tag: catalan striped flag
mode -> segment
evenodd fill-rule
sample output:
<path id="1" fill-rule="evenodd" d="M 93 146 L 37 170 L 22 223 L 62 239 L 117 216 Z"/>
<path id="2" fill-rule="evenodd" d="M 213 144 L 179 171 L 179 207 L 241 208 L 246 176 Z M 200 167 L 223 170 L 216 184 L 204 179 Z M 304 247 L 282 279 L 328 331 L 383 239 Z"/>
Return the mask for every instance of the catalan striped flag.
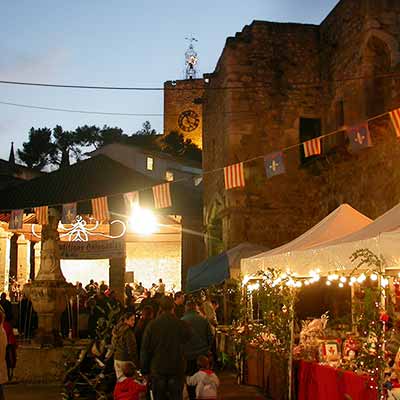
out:
<path id="1" fill-rule="evenodd" d="M 104 197 L 102 197 L 96 198 L 91 200 L 92 206 L 92 212 L 93 218 L 97 220 L 98 221 L 108 221 L 109 219 L 109 212 L 107 198 L 105 195 Z"/>
<path id="2" fill-rule="evenodd" d="M 138 207 L 139 207 L 140 203 L 139 202 L 139 193 L 138 191 L 134 191 L 132 192 L 126 193 L 123 195 L 125 203 L 126 209 L 128 213 L 132 212 L 132 210 Z"/>
<path id="3" fill-rule="evenodd" d="M 155 208 L 159 209 L 162 208 L 167 208 L 172 206 L 172 203 L 170 189 L 170 182 L 154 186 L 152 188 L 154 200 Z"/>
<path id="4" fill-rule="evenodd" d="M 23 209 L 19 210 L 12 210 L 11 213 L 9 224 L 9 229 L 13 229 L 13 230 L 17 229 L 21 229 L 23 225 L 23 221 L 24 211 Z"/>
<path id="5" fill-rule="evenodd" d="M 305 157 L 308 157 L 321 154 L 321 139 L 322 138 L 319 137 L 312 139 L 303 143 L 303 145 Z"/>
<path id="6" fill-rule="evenodd" d="M 44 225 L 48 224 L 48 206 L 42 206 L 40 207 L 35 207 L 34 210 L 35 211 L 36 219 L 38 224 Z"/>
<path id="7" fill-rule="evenodd" d="M 390 112 L 390 117 L 397 137 L 400 137 L 400 108 L 399 108 Z"/>
<path id="8" fill-rule="evenodd" d="M 239 163 L 238 163 L 224 167 L 224 173 L 225 189 L 227 190 L 239 187 L 243 187 L 245 186 L 243 162 Z"/>

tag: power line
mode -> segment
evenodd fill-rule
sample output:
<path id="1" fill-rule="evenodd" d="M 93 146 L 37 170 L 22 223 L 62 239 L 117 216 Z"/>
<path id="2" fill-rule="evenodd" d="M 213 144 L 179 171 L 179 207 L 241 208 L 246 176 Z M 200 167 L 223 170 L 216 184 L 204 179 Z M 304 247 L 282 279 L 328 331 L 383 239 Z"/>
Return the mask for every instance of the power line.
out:
<path id="1" fill-rule="evenodd" d="M 91 114 L 107 115 L 126 116 L 154 117 L 162 116 L 165 114 L 151 113 L 130 113 L 108 112 L 95 111 L 83 110 L 78 110 L 72 109 L 60 108 L 41 106 L 29 105 L 25 104 L 8 102 L 4 101 L 0 101 L 0 104 L 18 107 L 51 111 L 55 111 L 72 113 Z"/>
<path id="2" fill-rule="evenodd" d="M 202 87 L 176 87 L 176 81 L 171 81 L 171 86 L 163 87 L 142 87 L 108 86 L 88 85 L 76 84 L 72 85 L 62 84 L 55 84 L 34 82 L 16 81 L 0 80 L 0 84 L 41 87 L 56 88 L 78 89 L 99 90 L 139 91 L 185 91 L 200 90 Z M 375 75 L 363 75 L 351 77 L 345 77 L 337 79 L 324 79 L 318 82 L 306 81 L 287 81 L 283 83 L 295 86 L 316 87 L 320 87 L 323 83 L 336 82 L 345 82 L 357 80 L 375 79 L 382 78 L 400 78 L 400 72 Z M 209 78 L 205 78 L 204 81 L 207 86 L 207 90 L 257 90 L 274 83 L 279 82 L 279 80 L 273 81 L 255 82 L 255 85 L 229 86 L 213 87 L 210 83 Z"/>

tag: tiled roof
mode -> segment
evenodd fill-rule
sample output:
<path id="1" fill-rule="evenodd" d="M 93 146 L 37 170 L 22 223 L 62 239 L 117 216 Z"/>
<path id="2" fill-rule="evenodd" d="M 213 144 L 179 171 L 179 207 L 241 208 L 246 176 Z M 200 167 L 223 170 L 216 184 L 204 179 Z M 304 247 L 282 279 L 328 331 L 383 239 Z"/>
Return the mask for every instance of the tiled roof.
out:
<path id="1" fill-rule="evenodd" d="M 0 191 L 0 210 L 7 211 L 14 209 L 31 209 L 38 206 L 47 205 L 59 205 L 71 202 L 84 202 L 90 199 L 102 196 L 112 196 L 109 200 L 110 208 L 120 209 L 122 196 L 116 196 L 124 193 L 140 189 L 149 188 L 140 195 L 141 203 L 152 207 L 152 196 L 151 187 L 160 182 L 150 178 L 123 165 L 103 155 L 99 155 L 47 174 L 10 188 Z M 168 214 L 201 214 L 201 194 L 193 189 L 193 193 L 177 184 L 171 185 L 173 208 L 164 210 Z"/>

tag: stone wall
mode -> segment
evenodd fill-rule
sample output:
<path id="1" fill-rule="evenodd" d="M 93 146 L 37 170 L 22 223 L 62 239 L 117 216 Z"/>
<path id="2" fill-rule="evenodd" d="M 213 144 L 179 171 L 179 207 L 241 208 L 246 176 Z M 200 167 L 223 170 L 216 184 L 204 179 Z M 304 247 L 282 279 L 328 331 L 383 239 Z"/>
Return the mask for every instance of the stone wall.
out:
<path id="1" fill-rule="evenodd" d="M 312 118 L 321 120 L 321 135 L 359 122 L 400 106 L 399 81 L 395 78 L 369 78 L 372 74 L 379 75 L 399 72 L 399 35 L 400 4 L 392 1 L 342 0 L 320 26 L 255 21 L 227 41 L 214 73 L 206 75 L 209 81 L 204 94 L 203 127 L 203 169 L 209 171 L 295 145 L 300 142 L 299 132 L 300 118 Z M 247 241 L 274 247 L 293 239 L 316 223 L 343 202 L 347 202 L 374 219 L 398 202 L 398 186 L 395 178 L 399 147 L 387 116 L 371 121 L 370 128 L 375 146 L 356 155 L 350 155 L 342 131 L 323 140 L 324 155 L 318 159 L 301 163 L 299 146 L 285 151 L 286 174 L 266 180 L 262 157 L 245 164 L 246 188 L 224 191 L 223 170 L 204 176 L 204 219 L 209 233 L 219 222 L 222 226 L 223 247 L 229 248 L 243 241 Z M 214 88 L 228 86 L 233 89 L 219 90 Z"/>
<path id="2" fill-rule="evenodd" d="M 203 124 L 201 99 L 204 91 L 204 84 L 202 79 L 185 80 L 169 81 L 164 83 L 164 134 L 168 134 L 172 131 L 177 131 L 201 148 L 202 146 L 202 126 Z M 197 98 L 201 101 L 196 101 Z"/>

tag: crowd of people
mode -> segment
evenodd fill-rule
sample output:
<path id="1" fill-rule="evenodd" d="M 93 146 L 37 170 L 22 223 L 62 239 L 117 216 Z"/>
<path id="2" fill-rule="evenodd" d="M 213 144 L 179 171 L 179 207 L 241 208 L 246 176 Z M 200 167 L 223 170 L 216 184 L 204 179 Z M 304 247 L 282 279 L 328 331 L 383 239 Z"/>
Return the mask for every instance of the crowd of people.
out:
<path id="1" fill-rule="evenodd" d="M 198 297 L 186 296 L 182 291 L 167 293 L 163 280 L 159 279 L 157 283 L 152 284 L 147 290 L 141 282 L 134 285 L 125 284 L 123 305 L 114 293 L 104 282 L 98 284 L 92 280 L 84 287 L 80 282 L 76 285 L 79 307 L 89 313 L 89 336 L 94 337 L 96 324 L 108 304 L 112 307 L 117 305 L 125 310 L 123 316 L 113 329 L 111 342 L 114 355 L 114 366 L 117 382 L 114 392 L 114 400 L 137 400 L 142 392 L 151 393 L 154 400 L 181 400 L 186 392 L 189 399 L 216 399 L 219 381 L 215 373 L 211 369 L 215 360 L 215 332 L 218 321 L 216 311 L 219 305 L 205 293 Z"/>
<path id="2" fill-rule="evenodd" d="M 111 343 L 114 355 L 114 366 L 117 382 L 114 392 L 114 400 L 137 400 L 141 392 L 151 393 L 154 400 L 175 400 L 182 399 L 185 391 L 189 399 L 216 399 L 219 382 L 217 377 L 211 369 L 215 361 L 215 336 L 218 304 L 204 292 L 199 297 L 187 296 L 182 292 L 167 292 L 162 278 L 146 289 L 141 282 L 125 285 L 124 296 L 119 296 L 104 282 L 96 283 L 93 279 L 85 287 L 81 282 L 76 282 L 76 292 L 63 315 L 61 323 L 61 331 L 64 336 L 98 338 L 98 323 L 100 318 L 105 318 L 108 310 L 118 308 L 124 312 L 119 322 L 113 327 Z M 12 373 L 16 360 L 16 341 L 12 334 L 13 330 L 9 322 L 13 319 L 11 303 L 3 292 L 0 299 L 0 311 L 7 342 L 7 353 L 8 379 L 12 379 Z M 86 326 L 79 327 L 77 323 L 83 313 L 87 320 Z M 20 295 L 20 304 L 27 299 Z M 0 366 L 0 384 L 1 382 L 1 364 Z M 0 347 L 0 360 L 2 355 Z"/>

